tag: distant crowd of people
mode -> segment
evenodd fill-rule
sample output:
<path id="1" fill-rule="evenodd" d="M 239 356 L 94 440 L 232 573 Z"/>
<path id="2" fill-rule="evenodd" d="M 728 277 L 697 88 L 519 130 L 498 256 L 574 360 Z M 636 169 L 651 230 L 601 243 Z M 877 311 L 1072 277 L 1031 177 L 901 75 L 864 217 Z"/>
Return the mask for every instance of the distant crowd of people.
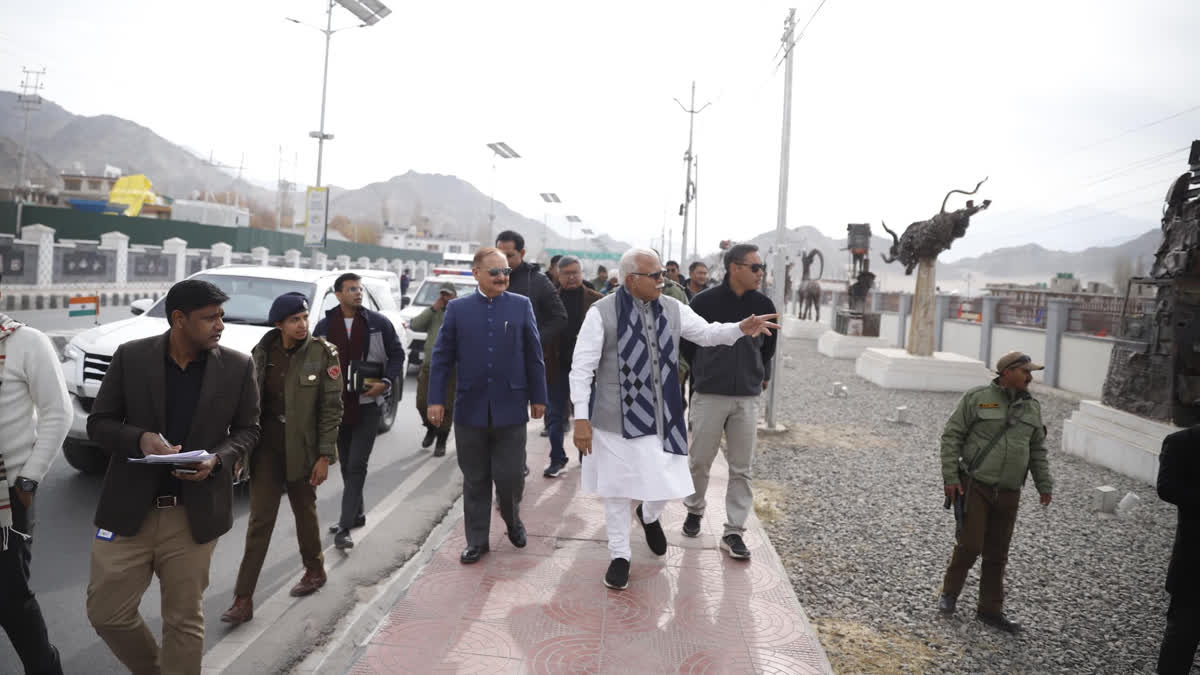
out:
<path id="1" fill-rule="evenodd" d="M 528 545 L 521 509 L 528 469 L 526 429 L 530 418 L 545 418 L 550 450 L 543 478 L 562 477 L 571 463 L 564 444 L 568 428 L 578 454 L 582 490 L 603 500 L 610 563 L 601 582 L 612 590 L 628 588 L 635 520 L 655 556 L 669 550 L 660 517 L 669 501 L 682 498 L 687 513 L 680 532 L 694 538 L 703 530 L 711 465 L 722 447 L 730 470 L 719 547 L 737 561 L 752 557 L 743 536 L 753 505 L 751 482 L 760 396 L 772 379 L 778 327 L 776 306 L 760 291 L 767 269 L 755 245 L 737 244 L 724 253 L 720 284 L 711 284 L 706 264 L 692 261 L 686 276 L 652 249 L 625 251 L 616 270 L 585 279 L 581 259 L 558 255 L 544 272 L 525 259 L 524 237 L 509 230 L 474 255 L 472 273 L 478 289 L 461 297 L 452 283 L 410 325 L 428 335 L 418 380 L 417 409 L 426 434 L 419 444 L 444 457 L 452 430 L 463 486 L 464 565 L 490 553 L 493 494 L 512 545 Z M 165 296 L 168 331 L 118 347 L 87 418 L 88 435 L 112 453 L 96 509 L 86 604 L 88 620 L 116 657 L 133 673 L 200 673 L 204 641 L 203 601 L 217 539 L 232 528 L 234 478 L 249 478 L 250 504 L 245 546 L 231 604 L 221 620 L 235 625 L 253 620 L 253 598 L 284 494 L 293 512 L 303 573 L 290 592 L 294 597 L 313 594 L 327 583 L 315 496 L 336 463 L 344 483 L 338 521 L 328 528 L 338 549 L 349 550 L 367 518 L 363 492 L 382 407 L 405 372 L 405 354 L 390 319 L 363 306 L 361 278 L 347 271 L 333 284 L 337 303 L 312 326 L 308 296 L 289 292 L 273 300 L 269 330 L 248 355 L 222 345 L 224 292 L 204 280 L 181 280 Z M 1040 405 L 1029 393 L 1032 372 L 1042 368 L 1027 355 L 1014 351 L 997 360 L 993 382 L 966 392 L 943 429 L 939 464 L 948 506 L 959 524 L 938 603 L 941 613 L 954 613 L 971 567 L 982 556 L 977 618 L 1013 634 L 1022 626 L 1004 612 L 1004 575 L 1023 484 L 1031 474 L 1043 505 L 1050 505 L 1053 488 Z M 34 497 L 72 422 L 72 409 L 54 347 L 45 334 L 0 313 L 0 621 L 29 673 L 60 673 L 61 663 L 30 585 Z M 1179 530 L 1167 587 L 1172 594 L 1158 672 L 1187 673 L 1200 637 L 1200 583 L 1195 582 L 1200 504 L 1189 489 L 1200 477 L 1195 428 L 1167 437 L 1162 454 L 1158 494 L 1179 507 Z M 162 638 L 157 640 L 137 609 L 154 575 L 162 588 Z M 195 463 L 172 462 L 172 455 L 206 449 Z"/>

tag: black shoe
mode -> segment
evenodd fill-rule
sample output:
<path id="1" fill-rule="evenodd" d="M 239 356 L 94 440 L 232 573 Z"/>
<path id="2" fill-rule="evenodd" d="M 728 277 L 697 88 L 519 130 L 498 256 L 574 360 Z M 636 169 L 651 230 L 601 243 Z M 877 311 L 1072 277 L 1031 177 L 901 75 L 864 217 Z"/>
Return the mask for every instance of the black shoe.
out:
<path id="1" fill-rule="evenodd" d="M 365 515 L 356 518 L 353 523 L 351 529 L 357 529 L 365 526 L 366 520 Z M 334 524 L 328 528 L 328 532 L 332 534 L 336 534 L 341 530 L 340 525 Z"/>
<path id="2" fill-rule="evenodd" d="M 469 545 L 463 551 L 460 556 L 460 562 L 463 564 L 472 564 L 477 562 L 481 559 L 482 555 L 489 552 L 489 548 L 487 544 L 480 546 L 475 546 Z"/>
<path id="3" fill-rule="evenodd" d="M 335 536 L 334 544 L 337 549 L 344 550 L 354 548 L 354 543 L 349 530 L 340 530 Z"/>
<path id="4" fill-rule="evenodd" d="M 551 478 L 558 477 L 565 467 L 568 462 L 564 460 L 562 461 L 552 461 L 548 467 L 543 472 L 544 477 Z"/>
<path id="5" fill-rule="evenodd" d="M 438 434 L 436 441 L 436 445 L 432 456 L 439 457 L 444 456 L 446 452 L 447 440 L 447 436 Z"/>
<path id="6" fill-rule="evenodd" d="M 741 560 L 746 560 L 750 559 L 751 555 L 750 551 L 745 545 L 741 536 L 737 534 L 728 534 L 723 537 L 721 541 L 720 547 L 724 550 L 728 552 L 731 558 Z"/>
<path id="7" fill-rule="evenodd" d="M 657 555 L 664 555 L 667 551 L 667 541 L 659 519 L 651 523 L 644 523 L 642 516 L 642 506 L 640 503 L 636 509 L 636 516 L 644 531 L 649 548 Z"/>
<path id="8" fill-rule="evenodd" d="M 518 522 L 515 528 L 510 528 L 507 534 L 510 541 L 516 548 L 524 548 L 527 543 L 527 539 L 526 530 L 522 523 Z"/>
<path id="9" fill-rule="evenodd" d="M 950 595 L 946 593 L 939 594 L 938 609 L 941 614 L 950 615 L 956 612 L 956 596 Z"/>
<path id="10" fill-rule="evenodd" d="M 436 429 L 428 429 L 422 441 L 421 446 L 423 448 L 429 448 L 434 442 L 438 435 Z"/>
<path id="11" fill-rule="evenodd" d="M 1015 634 L 1022 631 L 1022 627 L 1020 623 L 1010 619 L 1003 614 L 990 614 L 977 611 L 976 616 L 980 621 L 988 625 L 1011 634 Z"/>
<path id="12" fill-rule="evenodd" d="M 604 579 L 604 583 L 608 588 L 616 590 L 622 590 L 628 587 L 630 562 L 623 558 L 616 558 L 611 561 Z"/>
<path id="13" fill-rule="evenodd" d="M 682 533 L 686 536 L 695 538 L 700 534 L 702 516 L 697 514 L 689 513 L 686 518 L 682 528 Z"/>

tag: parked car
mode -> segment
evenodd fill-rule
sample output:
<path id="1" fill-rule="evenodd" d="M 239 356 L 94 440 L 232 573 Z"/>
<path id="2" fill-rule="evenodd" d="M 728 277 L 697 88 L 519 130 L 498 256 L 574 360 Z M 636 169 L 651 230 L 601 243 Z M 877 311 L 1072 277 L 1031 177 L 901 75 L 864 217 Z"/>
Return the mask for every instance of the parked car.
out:
<path id="1" fill-rule="evenodd" d="M 454 267 L 435 267 L 429 276 L 425 277 L 418 285 L 410 286 L 411 301 L 399 312 L 408 337 L 408 360 L 409 368 L 422 366 L 424 344 L 427 337 L 426 333 L 413 331 L 410 327 L 411 320 L 435 302 L 439 295 L 441 285 L 447 282 L 453 283 L 457 289 L 457 295 L 460 297 L 476 291 L 478 285 L 469 268 L 465 269 Z"/>
<path id="2" fill-rule="evenodd" d="M 134 317 L 102 325 L 76 335 L 62 350 L 62 369 L 75 409 L 74 422 L 63 447 L 64 456 L 72 467 L 86 474 L 103 474 L 108 464 L 108 452 L 89 440 L 86 429 L 87 417 L 106 371 L 118 346 L 128 341 L 163 333 L 168 329 L 164 296 L 157 301 L 143 299 L 130 306 Z M 270 328 L 267 319 L 272 300 L 286 292 L 298 291 L 308 296 L 312 308 L 310 326 L 314 326 L 324 313 L 337 305 L 333 290 L 334 281 L 344 271 L 327 271 L 277 267 L 229 265 L 210 269 L 194 274 L 188 278 L 210 281 L 231 298 L 224 304 L 226 326 L 220 342 L 225 346 L 248 354 Z M 364 288 L 364 305 L 391 318 L 407 354 L 407 333 L 402 327 L 398 304 L 386 279 L 364 271 L 350 270 L 361 275 Z M 403 391 L 403 381 L 398 378 L 393 384 L 394 395 L 388 398 L 380 426 L 381 433 L 391 429 Z"/>

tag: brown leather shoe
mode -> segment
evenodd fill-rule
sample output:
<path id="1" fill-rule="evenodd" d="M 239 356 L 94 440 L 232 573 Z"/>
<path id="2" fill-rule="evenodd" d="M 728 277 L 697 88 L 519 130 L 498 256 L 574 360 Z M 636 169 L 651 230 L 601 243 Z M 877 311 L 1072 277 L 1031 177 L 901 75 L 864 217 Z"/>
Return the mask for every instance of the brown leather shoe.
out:
<path id="1" fill-rule="evenodd" d="M 253 601 L 251 596 L 235 596 L 234 602 L 230 609 L 225 612 L 221 617 L 221 621 L 237 625 L 250 621 L 253 617 Z"/>
<path id="2" fill-rule="evenodd" d="M 323 568 L 307 570 L 298 583 L 290 590 L 290 595 L 294 597 L 300 597 L 310 595 L 325 585 L 327 580 L 327 576 Z"/>

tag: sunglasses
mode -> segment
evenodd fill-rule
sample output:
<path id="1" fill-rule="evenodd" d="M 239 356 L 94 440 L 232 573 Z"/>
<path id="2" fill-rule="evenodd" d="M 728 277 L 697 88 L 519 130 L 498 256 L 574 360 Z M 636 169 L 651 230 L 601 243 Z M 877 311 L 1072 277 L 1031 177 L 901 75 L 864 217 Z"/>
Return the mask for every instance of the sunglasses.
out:
<path id="1" fill-rule="evenodd" d="M 656 281 L 661 281 L 665 273 L 664 271 L 660 270 L 652 273 L 630 272 L 627 274 L 637 276 L 643 276 L 648 277 Z"/>
<path id="2" fill-rule="evenodd" d="M 766 264 L 757 263 L 753 264 L 747 264 L 739 262 L 732 263 L 740 266 L 749 267 L 753 273 L 766 272 L 767 266 Z"/>
<path id="3" fill-rule="evenodd" d="M 502 268 L 490 268 L 485 271 L 491 276 L 496 277 L 502 276 L 509 277 L 512 271 L 512 268 L 508 267 Z"/>

